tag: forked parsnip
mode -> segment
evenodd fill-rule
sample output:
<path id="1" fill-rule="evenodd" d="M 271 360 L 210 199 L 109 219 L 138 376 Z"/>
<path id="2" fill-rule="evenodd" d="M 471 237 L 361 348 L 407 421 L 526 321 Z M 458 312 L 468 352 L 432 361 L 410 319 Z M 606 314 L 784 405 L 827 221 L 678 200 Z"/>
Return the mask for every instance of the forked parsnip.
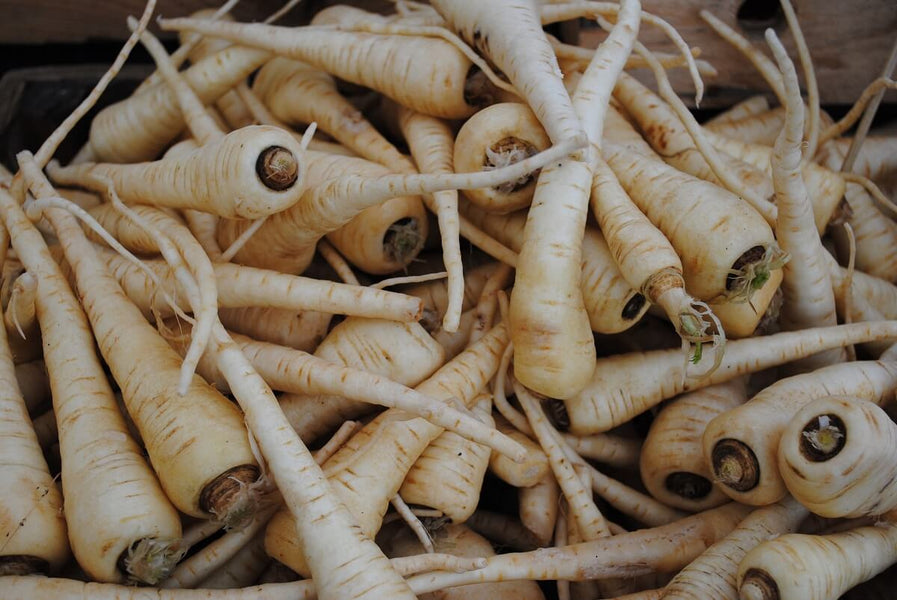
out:
<path id="1" fill-rule="evenodd" d="M 511 339 L 515 349 L 514 375 L 523 385 L 539 393 L 556 398 L 567 399 L 585 386 L 594 368 L 596 350 L 581 289 L 582 275 L 582 242 L 588 214 L 593 167 L 601 143 L 604 118 L 613 86 L 636 40 L 641 10 L 638 0 L 622 3 L 616 25 L 598 49 L 573 94 L 571 118 L 583 121 L 579 125 L 591 145 L 581 152 L 543 168 L 538 179 L 524 229 L 523 242 L 518 259 L 509 313 Z M 549 124 L 542 118 L 546 131 L 556 144 L 558 139 Z M 533 106 L 534 112 L 539 115 L 539 106 Z"/>
<path id="2" fill-rule="evenodd" d="M 892 512 L 885 520 L 873 526 L 861 527 L 837 534 L 819 535 L 792 533 L 764 542 L 749 552 L 739 565 L 737 580 L 741 600 L 835 600 L 849 589 L 883 571 L 897 561 L 897 524 L 893 520 L 895 516 Z"/>
<path id="3" fill-rule="evenodd" d="M 783 267 L 783 299 L 779 321 L 784 330 L 797 330 L 813 327 L 837 325 L 837 319 L 834 294 L 826 260 L 826 251 L 816 230 L 812 205 L 801 175 L 802 150 L 804 127 L 804 106 L 795 69 L 784 48 L 772 29 L 767 29 L 766 38 L 781 71 L 785 90 L 786 112 L 783 128 L 776 140 L 771 164 L 777 214 L 775 227 L 777 243 L 790 257 Z M 840 362 L 843 358 L 843 349 L 833 349 L 799 361 L 789 367 L 809 371 L 819 367 Z"/>
<path id="4" fill-rule="evenodd" d="M 78 564 L 96 581 L 124 582 L 129 574 L 120 570 L 120 560 L 124 554 L 126 565 L 132 548 L 156 546 L 164 559 L 166 545 L 175 543 L 181 534 L 180 519 L 143 457 L 140 449 L 129 435 L 94 347 L 95 342 L 88 320 L 41 237 L 10 194 L 0 189 L 0 209 L 5 227 L 11 234 L 13 248 L 28 269 L 38 280 L 37 312 L 44 344 L 44 356 L 50 376 L 54 409 L 59 426 L 65 512 L 69 541 Z M 134 563 L 135 572 L 145 575 L 143 564 Z M 161 573 L 151 573 L 150 579 L 156 580 Z"/>
<path id="5" fill-rule="evenodd" d="M 817 398 L 834 394 L 847 394 L 880 404 L 891 400 L 897 388 L 897 364 L 881 361 L 857 361 L 850 363 L 840 363 L 779 380 L 756 394 L 747 402 L 716 417 L 708 424 L 703 437 L 704 452 L 720 488 L 730 497 L 751 505 L 767 504 L 780 499 L 788 492 L 779 470 L 777 450 L 783 433 L 794 415 L 805 405 Z M 762 429 L 754 424 L 763 422 Z"/>
<path id="6" fill-rule="evenodd" d="M 740 377 L 730 381 L 685 394 L 662 407 L 653 421 L 641 449 L 639 467 L 642 482 L 653 497 L 671 506 L 692 512 L 716 506 L 728 501 L 728 497 L 714 485 L 713 476 L 705 460 L 702 442 L 702 436 L 707 423 L 714 417 L 729 409 L 743 404 L 748 398 L 746 378 Z"/>
<path id="7" fill-rule="evenodd" d="M 28 574 L 36 572 L 58 572 L 69 559 L 71 554 L 63 509 L 63 499 L 58 485 L 51 475 L 18 385 L 12 355 L 6 340 L 6 329 L 0 329 L 0 427 L 0 477 L 4 483 L 0 488 L 0 503 L 3 507 L 0 523 L 0 574 Z"/>
<path id="8" fill-rule="evenodd" d="M 815 514 L 833 518 L 844 517 L 877 516 L 897 508 L 897 473 L 892 459 L 897 449 L 897 427 L 884 409 L 863 398 L 833 395 L 816 399 L 799 410 L 785 428 L 778 446 L 778 465 L 786 486 L 793 496 Z"/>
<path id="9" fill-rule="evenodd" d="M 679 394 L 729 380 L 738 376 L 756 372 L 825 350 L 861 342 L 897 338 L 897 321 L 878 321 L 809 329 L 797 332 L 784 332 L 763 336 L 729 341 L 719 368 L 703 379 L 687 378 L 688 368 L 679 349 L 659 350 L 621 354 L 600 359 L 589 383 L 583 391 L 565 402 L 570 421 L 571 434 L 583 435 L 608 431 L 663 401 Z M 653 374 L 650 378 L 642 376 L 645 371 Z"/>
<path id="10" fill-rule="evenodd" d="M 793 498 L 787 497 L 780 502 L 755 509 L 725 537 L 713 545 L 678 573 L 667 585 L 661 598 L 668 600 L 738 600 L 736 581 L 739 563 L 748 551 L 774 536 L 795 532 L 803 519 L 808 515 L 808 510 Z"/>

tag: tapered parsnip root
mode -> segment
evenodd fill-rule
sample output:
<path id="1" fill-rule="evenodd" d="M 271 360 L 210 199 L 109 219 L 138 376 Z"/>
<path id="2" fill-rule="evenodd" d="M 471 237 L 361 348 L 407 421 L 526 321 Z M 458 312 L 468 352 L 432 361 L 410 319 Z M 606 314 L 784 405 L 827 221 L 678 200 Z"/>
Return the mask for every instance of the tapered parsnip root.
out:
<path id="1" fill-rule="evenodd" d="M 727 536 L 711 546 L 701 555 L 684 568 L 667 584 L 663 598 L 670 600 L 736 600 L 738 596 L 736 581 L 739 563 L 748 551 L 774 536 L 796 531 L 800 523 L 808 514 L 808 510 L 792 498 L 787 498 L 778 503 L 756 509 L 750 514 Z"/>
<path id="2" fill-rule="evenodd" d="M 581 288 L 582 274 L 582 242 L 589 210 L 589 200 L 595 163 L 602 137 L 603 124 L 614 80 L 619 76 L 636 39 L 642 7 L 637 0 L 622 3 L 617 21 L 607 39 L 600 45 L 573 94 L 571 115 L 561 110 L 564 91 L 556 92 L 558 98 L 550 105 L 544 99 L 546 112 L 553 105 L 552 120 L 540 115 L 540 119 L 553 142 L 559 143 L 558 131 L 568 121 L 568 131 L 581 130 L 590 143 L 588 148 L 544 168 L 539 176 L 524 230 L 524 242 L 520 251 L 508 316 L 511 327 L 511 338 L 515 348 L 514 375 L 523 385 L 548 396 L 563 399 L 572 396 L 585 386 L 593 369 L 597 350 L 589 328 L 589 318 Z M 524 93 L 537 115 L 544 106 L 532 103 L 538 97 Z"/>
<path id="3" fill-rule="evenodd" d="M 738 591 L 742 600 L 836 600 L 847 590 L 881 572 L 897 560 L 897 526 L 893 521 L 886 521 L 874 526 L 862 527 L 841 533 L 820 536 L 792 533 L 764 542 L 749 552 L 740 563 L 738 571 Z"/>
<path id="4" fill-rule="evenodd" d="M 140 449 L 129 434 L 95 350 L 95 342 L 88 320 L 40 235 L 5 189 L 0 189 L 0 209 L 6 229 L 11 232 L 12 244 L 26 268 L 38 279 L 37 313 L 42 332 L 45 359 L 53 392 L 54 411 L 60 424 L 59 434 L 64 484 L 64 503 L 69 541 L 80 565 L 93 579 L 123 582 L 128 575 L 119 569 L 119 558 L 132 545 L 145 538 L 177 539 L 181 535 L 180 519 L 143 457 Z M 93 452 L 80 450 L 86 443 Z M 121 528 L 121 522 L 129 523 L 125 532 Z M 83 492 L 78 492 L 79 485 L 84 485 Z"/>
<path id="5" fill-rule="evenodd" d="M 454 190 L 444 190 L 422 196 L 426 205 L 436 215 L 442 249 L 443 263 L 447 273 L 448 304 L 443 318 L 442 327 L 448 333 L 456 333 L 460 324 L 464 292 L 464 270 L 460 246 L 461 218 L 458 212 L 458 192 Z M 399 126 L 420 171 L 431 173 L 449 173 L 456 170 L 452 157 L 453 135 L 450 125 L 443 120 L 396 106 Z M 465 234 L 473 228 L 465 219 Z"/>
<path id="6" fill-rule="evenodd" d="M 897 474 L 892 458 L 897 450 L 897 427 L 883 409 L 865 399 L 846 396 L 829 396 L 812 401 L 798 411 L 783 432 L 778 449 L 778 464 L 785 483 L 792 495 L 816 514 L 828 517 L 853 517 L 884 514 L 897 506 Z"/>
<path id="7" fill-rule="evenodd" d="M 303 156 L 304 152 L 294 138 L 281 129 L 265 126 L 251 126 L 239 130 L 177 158 L 164 158 L 153 162 L 122 165 L 106 163 L 87 163 L 75 166 L 51 168 L 49 172 L 55 182 L 67 185 L 80 185 L 99 191 L 105 191 L 106 183 L 95 176 L 102 175 L 111 178 L 120 198 L 126 202 L 195 209 L 230 218 L 255 219 L 281 211 L 295 203 L 303 191 L 306 172 Z"/>
<path id="8" fill-rule="evenodd" d="M 0 490 L 0 499 L 3 509 L 0 521 L 0 574 L 25 574 L 37 572 L 58 571 L 71 555 L 63 512 L 63 498 L 51 475 L 17 383 L 15 369 L 4 330 L 0 330 L 0 422 L 0 475 L 6 483 Z"/>
<path id="9" fill-rule="evenodd" d="M 148 89 L 103 109 L 91 122 L 89 145 L 97 161 L 124 162 L 155 160 L 184 127 L 184 119 L 174 93 L 163 80 Z M 267 52 L 245 47 L 231 46 L 198 62 L 184 72 L 184 76 L 203 102 L 209 102 L 221 96 L 266 61 L 270 56 Z"/>
<path id="10" fill-rule="evenodd" d="M 423 313 L 423 303 L 420 299 L 390 291 L 290 275 L 241 265 L 214 262 L 219 307 L 265 306 L 296 311 L 312 311 L 408 323 L 418 322 Z M 153 260 L 143 260 L 143 264 L 153 269 L 163 284 L 162 291 L 142 269 L 113 252 L 101 250 L 100 254 L 129 297 L 147 314 L 154 311 L 162 317 L 169 317 L 174 313 L 159 300 L 164 297 L 163 290 L 173 297 L 178 297 L 174 283 L 167 275 L 170 271 L 165 263 Z"/>
<path id="11" fill-rule="evenodd" d="M 470 116 L 484 101 L 469 84 L 477 70 L 463 53 L 450 43 L 440 39 L 420 36 L 386 35 L 337 30 L 326 26 L 291 29 L 258 24 L 216 23 L 193 19 L 162 19 L 159 26 L 167 30 L 188 30 L 229 39 L 240 44 L 266 49 L 279 55 L 306 62 L 345 80 L 374 89 L 404 105 L 424 113 L 447 118 L 464 118 Z M 355 56 L 356 60 L 347 61 L 343 58 L 347 52 Z"/>
<path id="12" fill-rule="evenodd" d="M 687 368 L 678 349 L 628 353 L 600 359 L 589 383 L 584 390 L 572 398 L 565 400 L 571 424 L 571 433 L 582 435 L 607 431 L 625 422 L 665 399 L 670 398 L 680 393 L 723 382 L 738 376 L 781 364 L 827 349 L 841 347 L 847 344 L 897 337 L 897 322 L 879 321 L 805 330 L 729 341 L 719 369 L 701 379 L 687 378 Z M 645 368 L 653 375 L 649 378 L 641 376 Z"/>
<path id="13" fill-rule="evenodd" d="M 826 263 L 827 253 L 816 230 L 811 202 L 801 174 L 803 134 L 804 130 L 804 108 L 794 67 L 785 50 L 772 30 L 767 30 L 766 38 L 781 69 L 786 95 L 786 117 L 783 129 L 776 140 L 771 164 L 778 212 L 776 223 L 776 237 L 782 250 L 789 254 L 790 259 L 783 267 L 783 303 L 780 314 L 780 322 L 784 330 L 797 330 L 810 327 L 837 325 L 834 293 Z M 842 349 L 834 349 L 800 361 L 790 367 L 806 370 L 840 362 L 842 358 Z"/>

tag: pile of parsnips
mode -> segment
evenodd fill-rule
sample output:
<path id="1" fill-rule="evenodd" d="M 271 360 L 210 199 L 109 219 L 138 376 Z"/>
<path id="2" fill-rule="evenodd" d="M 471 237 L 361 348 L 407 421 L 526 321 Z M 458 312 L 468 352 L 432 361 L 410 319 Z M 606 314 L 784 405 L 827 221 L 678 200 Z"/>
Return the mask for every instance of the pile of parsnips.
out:
<path id="1" fill-rule="evenodd" d="M 33 154 L 24 150 L 0 190 L 4 240 L 0 420 L 2 598 L 128 597 L 379 598 L 427 597 L 834 598 L 896 562 L 897 428 L 884 409 L 897 388 L 893 356 L 897 235 L 885 192 L 897 173 L 893 138 L 843 138 L 863 107 L 831 124 L 812 95 L 802 100 L 794 66 L 772 32 L 755 59 L 780 107 L 754 97 L 699 126 L 665 81 L 665 67 L 710 74 L 673 29 L 637 4 L 434 1 L 428 6 L 405 1 L 385 16 L 334 5 L 301 29 L 227 22 L 224 10 L 159 24 L 185 33 L 173 58 L 145 30 L 151 11 L 129 24 L 158 63 L 158 72 L 129 98 L 101 111 L 78 157 L 65 167 L 52 161 L 58 135 Z M 543 25 L 581 17 L 596 19 L 609 33 L 597 51 L 564 44 L 543 33 Z M 445 272 L 408 278 L 401 272 L 418 258 L 434 225 Z M 636 41 L 644 26 L 664 28 L 683 54 L 653 55 Z M 341 93 L 337 80 L 372 89 L 364 113 Z M 626 73 L 647 66 L 658 78 L 656 93 Z M 650 411 L 654 418 L 643 440 L 633 419 Z M 707 14 L 707 22 L 726 36 L 735 34 Z"/>

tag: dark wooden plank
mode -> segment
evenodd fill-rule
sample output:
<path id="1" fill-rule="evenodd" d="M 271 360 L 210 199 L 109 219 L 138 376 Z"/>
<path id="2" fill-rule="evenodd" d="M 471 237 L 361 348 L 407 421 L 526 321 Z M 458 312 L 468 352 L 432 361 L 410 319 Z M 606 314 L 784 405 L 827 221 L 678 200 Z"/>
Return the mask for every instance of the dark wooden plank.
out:
<path id="1" fill-rule="evenodd" d="M 897 3 L 893 0 L 857 0 L 851 3 L 821 0 L 792 0 L 813 60 L 823 104 L 834 105 L 850 104 L 858 97 L 864 87 L 881 73 L 897 34 Z M 776 0 L 643 0 L 642 9 L 664 18 L 675 27 L 689 44 L 702 50 L 702 57 L 710 61 L 720 73 L 716 78 L 706 80 L 707 91 L 702 107 L 727 106 L 751 94 L 768 91 L 768 87 L 747 60 L 718 36 L 698 15 L 704 7 L 724 22 L 740 31 L 768 56 L 769 52 L 763 36 L 766 26 L 772 26 L 792 57 L 796 58 L 793 42 Z M 674 46 L 655 28 L 642 24 L 640 38 L 648 47 L 659 51 L 674 52 Z M 675 89 L 691 100 L 694 89 L 684 72 L 678 69 L 670 73 Z M 589 23 L 580 27 L 581 44 L 594 47 L 605 35 Z M 897 102 L 897 93 L 889 92 L 885 101 Z M 648 73 L 638 73 L 639 78 L 647 82 L 653 79 Z"/>
<path id="2" fill-rule="evenodd" d="M 129 34 L 126 24 L 127 15 L 139 16 L 144 10 L 145 2 L 138 0 L 77 0 L 73 1 L 61 0 L 0 0 L 0 44 L 82 43 L 97 39 L 125 40 Z M 221 6 L 224 0 L 158 0 L 155 13 L 166 17 L 185 16 L 197 10 Z M 282 6 L 285 0 L 245 0 L 237 4 L 233 12 L 237 19 L 245 21 L 262 20 Z M 308 1 L 301 3 L 284 22 L 295 23 L 304 16 Z M 171 38 L 174 34 L 166 34 L 161 37 Z"/>

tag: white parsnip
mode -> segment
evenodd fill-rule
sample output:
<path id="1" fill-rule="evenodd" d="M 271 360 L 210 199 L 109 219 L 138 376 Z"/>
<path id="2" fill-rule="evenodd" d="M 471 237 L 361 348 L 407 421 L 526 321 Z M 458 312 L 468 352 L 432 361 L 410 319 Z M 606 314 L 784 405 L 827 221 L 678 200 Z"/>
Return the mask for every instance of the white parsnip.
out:
<path id="1" fill-rule="evenodd" d="M 897 426 L 882 408 L 864 398 L 832 395 L 816 399 L 797 412 L 784 430 L 778 448 L 778 465 L 786 486 L 791 494 L 815 514 L 828 517 L 854 517 L 883 514 L 897 507 L 897 473 L 891 459 L 897 451 Z"/>
<path id="2" fill-rule="evenodd" d="M 842 533 L 818 536 L 794 533 L 781 536 L 764 542 L 749 552 L 740 563 L 738 573 L 738 588 L 741 599 L 748 600 L 836 600 L 847 590 L 881 572 L 897 560 L 897 524 L 889 520 L 874 526 L 862 527 Z"/>

